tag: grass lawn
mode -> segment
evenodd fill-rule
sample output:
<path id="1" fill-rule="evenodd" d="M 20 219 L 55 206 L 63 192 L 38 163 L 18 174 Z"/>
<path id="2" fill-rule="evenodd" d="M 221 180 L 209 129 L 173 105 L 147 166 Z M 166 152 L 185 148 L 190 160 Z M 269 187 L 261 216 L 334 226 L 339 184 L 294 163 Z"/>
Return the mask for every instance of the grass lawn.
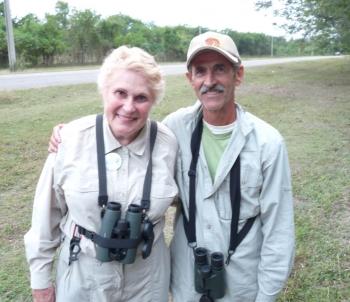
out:
<path id="1" fill-rule="evenodd" d="M 237 101 L 249 111 L 267 121 L 279 130 L 286 139 L 293 176 L 297 246 L 296 262 L 290 279 L 278 301 L 333 302 L 350 301 L 350 127 L 350 58 L 335 60 L 277 65 L 247 69 L 244 82 L 237 92 Z M 0 264 L 0 301 L 31 301 L 27 265 L 24 257 L 23 236 L 30 226 L 32 201 L 37 180 L 47 154 L 47 143 L 53 126 L 58 123 L 101 111 L 102 105 L 94 85 L 76 85 L 78 86 L 57 87 L 0 93 Z M 152 114 L 154 119 L 160 120 L 168 113 L 180 107 L 193 103 L 194 95 L 184 76 L 168 76 L 167 81 L 167 91 L 164 101 L 156 107 Z M 171 210 L 167 230 L 167 240 L 171 238 Z"/>

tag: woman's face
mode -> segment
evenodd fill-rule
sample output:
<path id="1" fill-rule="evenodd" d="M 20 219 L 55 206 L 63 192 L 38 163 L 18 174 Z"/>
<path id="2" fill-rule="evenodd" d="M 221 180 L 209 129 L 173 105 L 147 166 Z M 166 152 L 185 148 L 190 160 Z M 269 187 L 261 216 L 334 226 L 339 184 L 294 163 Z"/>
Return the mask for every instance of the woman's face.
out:
<path id="1" fill-rule="evenodd" d="M 123 145 L 126 145 L 133 141 L 137 136 L 146 123 L 150 111 L 154 103 L 154 96 L 147 80 L 144 75 L 135 71 L 125 69 L 121 69 L 115 71 L 109 79 L 107 84 L 103 90 L 102 94 L 104 102 L 104 112 L 112 132 L 117 140 Z"/>

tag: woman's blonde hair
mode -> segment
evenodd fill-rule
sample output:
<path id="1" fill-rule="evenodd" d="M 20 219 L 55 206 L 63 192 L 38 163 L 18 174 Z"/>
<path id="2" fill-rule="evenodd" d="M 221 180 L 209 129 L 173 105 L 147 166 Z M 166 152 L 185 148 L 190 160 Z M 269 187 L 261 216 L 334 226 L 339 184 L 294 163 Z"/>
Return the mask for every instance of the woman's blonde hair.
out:
<path id="1" fill-rule="evenodd" d="M 116 70 L 125 69 L 139 72 L 146 77 L 153 95 L 155 102 L 159 102 L 163 96 L 165 85 L 164 79 L 159 66 L 156 62 L 153 56 L 140 48 L 134 47 L 121 46 L 112 51 L 105 59 L 100 69 L 97 82 L 100 94 L 108 85 L 111 77 Z"/>

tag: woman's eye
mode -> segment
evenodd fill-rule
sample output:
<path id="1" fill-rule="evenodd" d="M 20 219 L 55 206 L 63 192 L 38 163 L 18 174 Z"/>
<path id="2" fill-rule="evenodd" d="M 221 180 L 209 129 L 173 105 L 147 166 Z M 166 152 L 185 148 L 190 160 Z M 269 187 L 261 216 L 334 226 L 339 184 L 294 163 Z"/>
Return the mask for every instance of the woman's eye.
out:
<path id="1" fill-rule="evenodd" d="M 140 103 L 147 102 L 148 100 L 148 98 L 144 95 L 139 95 L 135 98 L 136 100 L 136 101 Z"/>
<path id="2" fill-rule="evenodd" d="M 114 95 L 115 95 L 119 97 L 125 97 L 127 95 L 125 91 L 121 90 L 116 90 L 114 91 Z"/>

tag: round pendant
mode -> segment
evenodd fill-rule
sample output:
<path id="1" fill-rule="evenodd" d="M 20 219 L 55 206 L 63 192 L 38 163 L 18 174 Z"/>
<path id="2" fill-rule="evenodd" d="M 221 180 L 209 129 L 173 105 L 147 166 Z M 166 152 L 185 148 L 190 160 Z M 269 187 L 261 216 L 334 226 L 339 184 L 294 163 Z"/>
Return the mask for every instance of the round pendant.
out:
<path id="1" fill-rule="evenodd" d="M 115 171 L 118 170 L 121 166 L 122 161 L 120 155 L 116 153 L 110 153 L 106 155 L 106 168 L 111 171 Z"/>

